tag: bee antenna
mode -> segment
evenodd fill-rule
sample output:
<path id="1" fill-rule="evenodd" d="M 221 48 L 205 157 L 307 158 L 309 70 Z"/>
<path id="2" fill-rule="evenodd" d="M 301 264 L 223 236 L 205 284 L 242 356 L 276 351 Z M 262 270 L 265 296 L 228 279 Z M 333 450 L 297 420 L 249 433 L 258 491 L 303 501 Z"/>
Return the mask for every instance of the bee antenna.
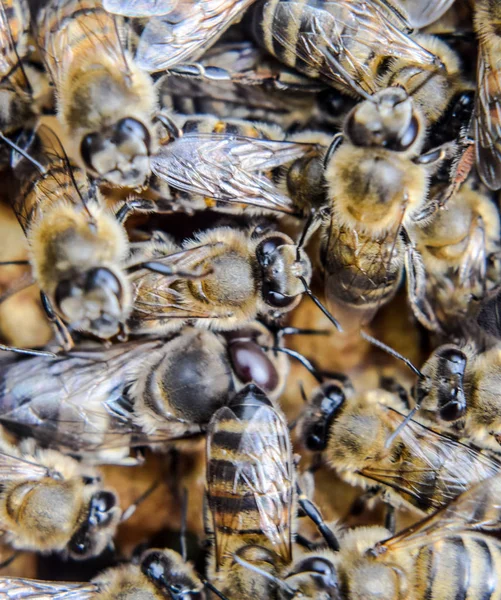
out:
<path id="1" fill-rule="evenodd" d="M 234 554 L 233 557 L 236 562 L 242 566 L 261 575 L 271 581 L 276 585 L 282 589 L 293 598 L 297 591 L 294 589 L 284 581 L 251 563 L 240 557 L 236 554 Z"/>
<path id="2" fill-rule="evenodd" d="M 181 555 L 185 563 L 187 560 L 187 544 L 186 539 L 187 521 L 188 499 L 188 489 L 184 486 L 182 495 L 181 514 L 180 542 L 181 550 Z"/>
<path id="3" fill-rule="evenodd" d="M 373 345 L 379 348 L 395 358 L 405 363 L 410 370 L 414 372 L 420 379 L 425 379 L 424 375 L 409 359 L 405 357 L 389 346 L 378 340 L 372 336 L 368 334 L 361 330 L 360 332 L 361 337 Z"/>
<path id="4" fill-rule="evenodd" d="M 303 355 L 296 351 L 288 348 L 282 347 L 276 347 L 270 348 L 266 346 L 262 346 L 263 350 L 271 350 L 277 352 L 281 352 L 295 359 L 307 369 L 320 384 L 324 383 L 324 378 L 321 374 L 319 370 L 315 368 L 313 364 Z"/>
<path id="5" fill-rule="evenodd" d="M 340 324 L 321 302 L 313 293 L 309 287 L 304 277 L 299 275 L 300 280 L 303 284 L 305 292 L 322 312 L 329 320 L 339 332 L 342 332 L 343 330 Z"/>
<path id="6" fill-rule="evenodd" d="M 418 403 L 407 415 L 404 419 L 398 426 L 395 430 L 388 438 L 385 443 L 385 449 L 388 449 L 399 435 L 406 425 L 411 421 L 414 416 L 420 409 L 420 405 Z"/>
<path id="7" fill-rule="evenodd" d="M 213 584 L 206 580 L 202 580 L 203 585 L 217 596 L 222 600 L 230 600 L 225 595 L 216 588 Z"/>
<path id="8" fill-rule="evenodd" d="M 160 480 L 157 479 L 152 485 L 131 504 L 128 507 L 123 513 L 120 522 L 123 522 L 129 519 L 135 512 L 140 504 L 146 500 L 160 485 Z"/>
<path id="9" fill-rule="evenodd" d="M 8 138 L 0 131 L 0 140 L 6 144 L 13 150 L 18 153 L 31 163 L 39 171 L 41 175 L 47 175 L 47 169 L 39 162 L 31 156 L 25 151 L 17 144 Z"/>

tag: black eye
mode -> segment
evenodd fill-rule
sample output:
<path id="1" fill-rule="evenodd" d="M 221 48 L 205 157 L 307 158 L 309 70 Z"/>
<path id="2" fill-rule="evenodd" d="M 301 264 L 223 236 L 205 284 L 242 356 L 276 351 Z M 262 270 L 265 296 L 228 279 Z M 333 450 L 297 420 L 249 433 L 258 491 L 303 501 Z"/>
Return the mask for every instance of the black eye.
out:
<path id="1" fill-rule="evenodd" d="M 386 147 L 392 150 L 399 151 L 403 151 L 409 148 L 413 144 L 417 137 L 419 132 L 419 123 L 416 117 L 413 115 L 408 127 L 400 138 L 389 143 Z"/>
<path id="2" fill-rule="evenodd" d="M 326 449 L 327 445 L 328 437 L 328 428 L 326 423 L 324 421 L 315 423 L 308 428 L 307 432 L 305 439 L 305 445 L 307 449 L 313 452 L 321 452 Z"/>
<path id="3" fill-rule="evenodd" d="M 88 526 L 86 525 L 78 530 L 73 536 L 70 541 L 68 545 L 68 549 L 75 557 L 82 558 L 90 554 L 93 548 L 93 539 Z"/>
<path id="4" fill-rule="evenodd" d="M 458 401 L 452 401 L 441 407 L 439 412 L 442 419 L 446 421 L 455 421 L 463 417 L 466 409 L 465 403 Z"/>
<path id="5" fill-rule="evenodd" d="M 96 154 L 104 149 L 104 143 L 102 138 L 100 134 L 96 133 L 91 133 L 84 137 L 81 143 L 80 150 L 81 156 L 87 168 L 93 169 L 92 161 L 92 157 Z"/>
<path id="6" fill-rule="evenodd" d="M 111 510 L 116 506 L 116 496 L 110 492 L 103 491 L 97 493 L 92 497 L 88 520 L 89 525 L 96 527 L 102 527 L 108 524 L 112 518 Z"/>
<path id="7" fill-rule="evenodd" d="M 108 268 L 99 267 L 90 270 L 87 274 L 85 285 L 85 290 L 89 291 L 94 289 L 105 288 L 112 292 L 119 300 L 122 296 L 122 286 L 117 278 Z"/>
<path id="8" fill-rule="evenodd" d="M 169 569 L 169 563 L 163 553 L 158 551 L 152 551 L 146 555 L 141 564 L 141 570 L 148 578 L 158 585 L 159 584 L 164 587 L 168 587 L 167 576 Z"/>
<path id="9" fill-rule="evenodd" d="M 454 349 L 447 349 L 441 353 L 441 357 L 448 363 L 448 368 L 451 374 L 464 375 L 467 360 L 466 355 L 462 352 L 458 350 Z"/>
<path id="10" fill-rule="evenodd" d="M 256 256 L 260 265 L 263 266 L 267 266 L 269 259 L 270 255 L 272 255 L 278 247 L 283 246 L 286 242 L 282 237 L 274 236 L 276 237 L 271 237 L 264 240 L 257 246 L 256 251 Z"/>
<path id="11" fill-rule="evenodd" d="M 264 282 L 262 286 L 262 294 L 263 298 L 268 305 L 278 308 L 283 308 L 289 306 L 295 302 L 296 298 L 293 296 L 288 296 L 281 293 L 273 289 L 272 288 L 270 282 Z"/>
<path id="12" fill-rule="evenodd" d="M 65 300 L 73 295 L 79 288 L 70 280 L 63 280 L 58 283 L 55 292 L 55 303 L 58 310 L 62 312 L 62 304 Z"/>
<path id="13" fill-rule="evenodd" d="M 249 341 L 234 341 L 229 347 L 230 357 L 235 373 L 240 381 L 244 383 L 254 382 L 262 389 L 267 392 L 272 391 L 277 387 L 279 379 L 277 372 L 273 364 L 265 353 L 255 342 Z"/>
<path id="14" fill-rule="evenodd" d="M 320 557 L 312 557 L 302 561 L 298 565 L 298 572 L 305 571 L 309 571 L 318 573 L 327 576 L 335 576 L 336 572 L 331 562 L 327 560 Z"/>
<path id="15" fill-rule="evenodd" d="M 131 118 L 125 118 L 119 121 L 118 121 L 114 129 L 114 134 L 112 138 L 113 143 L 118 144 L 122 143 L 131 138 L 141 139 L 149 150 L 150 144 L 150 134 L 144 125 L 135 119 Z"/>

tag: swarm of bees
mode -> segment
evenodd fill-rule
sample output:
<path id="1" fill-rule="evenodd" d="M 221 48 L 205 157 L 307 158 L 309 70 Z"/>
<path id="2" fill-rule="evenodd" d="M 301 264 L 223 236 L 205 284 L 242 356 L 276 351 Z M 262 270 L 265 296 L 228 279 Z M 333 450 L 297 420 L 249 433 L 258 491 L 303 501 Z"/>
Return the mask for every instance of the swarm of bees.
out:
<path id="1" fill-rule="evenodd" d="M 501 188 L 501 0 L 50 0 L 28 5 L 25 0 L 0 0 L 0 337 L 0 600 L 366 600 L 487 599 L 501 596 L 501 223 L 498 193 Z"/>

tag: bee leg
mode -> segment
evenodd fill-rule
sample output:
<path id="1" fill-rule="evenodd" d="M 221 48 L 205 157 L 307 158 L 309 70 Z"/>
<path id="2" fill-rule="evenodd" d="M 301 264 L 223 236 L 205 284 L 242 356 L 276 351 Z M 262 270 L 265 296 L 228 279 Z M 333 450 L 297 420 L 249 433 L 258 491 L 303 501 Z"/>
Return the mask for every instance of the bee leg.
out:
<path id="1" fill-rule="evenodd" d="M 349 511 L 350 515 L 354 516 L 358 516 L 362 514 L 366 509 L 368 502 L 377 496 L 380 492 L 379 486 L 375 486 L 369 488 L 362 494 L 355 499 L 352 504 Z"/>
<path id="2" fill-rule="evenodd" d="M 54 328 L 58 339 L 64 351 L 69 351 L 75 345 L 68 329 L 59 316 L 55 312 L 49 299 L 45 293 L 42 290 L 40 294 L 42 306 L 48 319 Z"/>
<path id="3" fill-rule="evenodd" d="M 4 561 L 0 563 L 0 570 L 1 570 L 9 566 L 21 553 L 20 551 L 14 551 L 10 557 L 9 557 Z"/>
<path id="4" fill-rule="evenodd" d="M 340 547 L 337 539 L 335 535 L 325 522 L 319 510 L 312 501 L 307 498 L 298 485 L 296 485 L 299 505 L 305 515 L 309 517 L 315 524 L 325 540 L 329 548 L 335 551 L 338 551 Z"/>
<path id="5" fill-rule="evenodd" d="M 442 333 L 442 329 L 436 317 L 432 307 L 427 297 L 426 288 L 426 274 L 424 265 L 421 256 L 414 247 L 406 231 L 402 228 L 402 237 L 405 249 L 404 258 L 405 269 L 407 280 L 407 287 L 408 297 L 414 314 L 418 321 L 427 329 L 438 333 Z"/>
<path id="6" fill-rule="evenodd" d="M 137 212 L 156 212 L 156 203 L 152 200 L 140 198 L 135 198 L 125 202 L 115 214 L 115 217 L 120 223 L 124 223 L 132 213 Z"/>
<path id="7" fill-rule="evenodd" d="M 390 531 L 391 535 L 395 535 L 396 531 L 396 512 L 394 506 L 387 504 L 386 508 L 385 522 L 384 527 Z"/>

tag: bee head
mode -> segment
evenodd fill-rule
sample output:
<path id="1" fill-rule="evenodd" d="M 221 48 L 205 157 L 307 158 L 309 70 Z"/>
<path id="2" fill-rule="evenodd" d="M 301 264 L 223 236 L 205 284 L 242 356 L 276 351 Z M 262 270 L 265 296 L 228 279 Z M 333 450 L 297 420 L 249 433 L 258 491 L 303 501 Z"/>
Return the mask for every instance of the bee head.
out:
<path id="1" fill-rule="evenodd" d="M 343 406 L 346 398 L 346 386 L 340 382 L 334 381 L 330 381 L 321 385 L 314 394 L 312 399 L 301 419 L 300 424 L 301 436 L 307 449 L 315 452 L 324 450 L 327 446 L 330 427 L 333 421 L 339 413 Z"/>
<path id="2" fill-rule="evenodd" d="M 123 316 L 124 287 L 118 276 L 111 269 L 104 267 L 96 267 L 71 278 L 61 280 L 58 284 L 55 291 L 55 300 L 56 308 L 75 329 L 82 329 L 104 339 L 110 338 L 119 332 Z"/>
<path id="3" fill-rule="evenodd" d="M 345 133 L 355 146 L 370 147 L 379 147 L 398 152 L 405 152 L 420 141 L 424 133 L 424 127 L 422 119 L 413 104 L 412 100 L 402 88 L 392 87 L 376 93 L 371 100 L 364 101 L 357 105 L 348 116 L 346 123 Z"/>
<path id="4" fill-rule="evenodd" d="M 298 304 L 300 295 L 304 292 L 304 287 L 298 277 L 302 277 L 309 283 L 311 279 L 311 264 L 307 255 L 302 249 L 298 250 L 289 237 L 283 234 L 273 233 L 263 238 L 256 248 L 256 257 L 262 276 L 262 296 L 265 303 L 269 306 L 286 311 L 290 310 Z"/>
<path id="5" fill-rule="evenodd" d="M 436 350 L 422 369 L 424 377 L 417 382 L 415 389 L 415 397 L 418 404 L 422 405 L 424 409 L 438 412 L 438 417 L 447 422 L 456 421 L 464 416 L 467 407 L 464 386 L 464 377 L 467 364 L 467 358 L 464 352 L 452 345 L 444 345 Z"/>
<path id="6" fill-rule="evenodd" d="M 93 494 L 90 499 L 88 511 L 84 521 L 73 535 L 67 547 L 69 555 L 76 560 L 84 560 L 99 555 L 105 548 L 111 540 L 121 515 L 121 511 L 117 504 L 117 499 L 114 493 L 107 491 L 98 491 Z"/>
<path id="7" fill-rule="evenodd" d="M 80 146 L 81 157 L 86 167 L 94 176 L 99 177 L 117 186 L 136 188 L 143 186 L 150 171 L 149 158 L 151 146 L 150 134 L 146 126 L 134 118 L 126 117 L 99 132 L 88 133 L 83 139 Z"/>
<path id="8" fill-rule="evenodd" d="M 149 550 L 142 556 L 140 567 L 142 572 L 155 586 L 160 591 L 164 593 L 166 598 L 170 598 L 173 600 L 193 600 L 203 598 L 203 585 L 192 571 L 192 569 L 182 561 L 181 557 L 171 550 Z"/>

